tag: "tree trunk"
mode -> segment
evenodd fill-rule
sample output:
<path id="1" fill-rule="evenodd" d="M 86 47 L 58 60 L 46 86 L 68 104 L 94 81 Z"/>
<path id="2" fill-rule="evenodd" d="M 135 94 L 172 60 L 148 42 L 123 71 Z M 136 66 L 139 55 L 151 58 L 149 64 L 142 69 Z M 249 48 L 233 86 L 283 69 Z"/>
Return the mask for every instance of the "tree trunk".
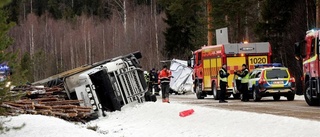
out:
<path id="1" fill-rule="evenodd" d="M 207 40 L 208 41 L 207 45 L 212 45 L 213 43 L 213 35 L 212 31 L 213 27 L 212 23 L 213 19 L 212 19 L 213 17 L 211 15 L 212 8 L 212 4 L 211 0 L 207 0 L 207 24 L 208 22 L 207 29 L 208 29 Z"/>
<path id="2" fill-rule="evenodd" d="M 106 57 L 106 51 L 105 38 L 105 26 L 103 23 L 103 28 L 102 32 L 103 30 L 102 34 L 103 33 L 102 39 L 103 41 L 102 40 L 103 50 L 103 59 L 107 58 Z"/>
<path id="3" fill-rule="evenodd" d="M 93 63 L 92 62 L 92 57 L 91 53 L 92 49 L 92 47 L 91 43 L 92 45 L 91 40 L 91 34 L 89 30 L 88 32 L 88 47 L 89 45 L 88 49 L 89 55 L 88 54 L 89 64 Z"/>
<path id="4" fill-rule="evenodd" d="M 316 28 L 319 28 L 320 26 L 320 0 L 316 0 Z"/>
<path id="5" fill-rule="evenodd" d="M 33 0 L 31 0 L 30 3 L 30 10 L 32 14 L 33 12 Z"/>
<path id="6" fill-rule="evenodd" d="M 156 65 L 159 66 L 160 61 L 159 57 L 160 59 L 159 54 L 159 46 L 158 35 L 158 31 L 157 16 L 157 10 L 156 6 L 157 0 L 155 0 L 154 4 L 153 2 L 154 8 L 154 13 L 153 11 L 154 17 L 154 22 L 155 32 L 155 36 L 156 42 L 155 40 L 156 44 L 156 63 L 157 61 Z"/>
<path id="7" fill-rule="evenodd" d="M 123 0 L 123 12 L 124 16 L 123 14 L 124 22 L 124 31 L 126 37 L 127 31 L 127 13 L 126 4 L 126 0 Z"/>

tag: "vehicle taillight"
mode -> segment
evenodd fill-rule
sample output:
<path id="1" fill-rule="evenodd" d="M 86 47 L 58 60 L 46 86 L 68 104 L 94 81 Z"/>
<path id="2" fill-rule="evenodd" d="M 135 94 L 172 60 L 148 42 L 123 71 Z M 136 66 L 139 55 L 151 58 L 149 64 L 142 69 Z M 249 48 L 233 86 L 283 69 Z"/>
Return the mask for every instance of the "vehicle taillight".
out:
<path id="1" fill-rule="evenodd" d="M 292 76 L 289 80 L 289 82 L 295 82 L 295 78 L 293 77 Z"/>
<path id="2" fill-rule="evenodd" d="M 262 71 L 261 73 L 261 77 L 258 83 L 262 85 L 263 84 L 267 83 L 266 78 L 265 80 L 264 75 L 265 71 Z"/>

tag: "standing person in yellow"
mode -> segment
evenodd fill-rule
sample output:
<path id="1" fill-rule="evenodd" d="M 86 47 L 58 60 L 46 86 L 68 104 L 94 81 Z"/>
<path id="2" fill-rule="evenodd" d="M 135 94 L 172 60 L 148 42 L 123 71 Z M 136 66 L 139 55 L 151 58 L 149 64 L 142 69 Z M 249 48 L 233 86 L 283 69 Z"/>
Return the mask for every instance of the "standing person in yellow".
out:
<path id="1" fill-rule="evenodd" d="M 243 64 L 242 66 L 242 70 L 240 74 L 239 72 L 235 74 L 239 75 L 238 76 L 242 78 L 241 81 L 241 87 L 242 97 L 241 101 L 247 102 L 248 101 L 249 101 L 248 89 L 249 75 L 249 69 L 248 69 L 246 64 Z"/>
<path id="2" fill-rule="evenodd" d="M 219 83 L 220 87 L 220 94 L 219 99 L 220 97 L 219 103 L 227 103 L 227 101 L 225 101 L 226 92 L 227 88 L 226 90 L 227 86 L 227 81 L 229 74 L 228 72 L 227 74 L 227 65 L 225 64 L 224 63 L 222 67 L 219 71 L 220 85 Z"/>
<path id="3" fill-rule="evenodd" d="M 170 80 L 171 76 L 172 78 L 171 72 L 172 71 L 168 70 L 166 65 L 164 65 L 162 70 L 160 72 L 158 78 L 159 76 L 159 81 L 161 85 L 162 97 L 162 101 L 165 103 L 170 103 L 169 100 L 169 96 L 170 86 L 169 87 Z"/>

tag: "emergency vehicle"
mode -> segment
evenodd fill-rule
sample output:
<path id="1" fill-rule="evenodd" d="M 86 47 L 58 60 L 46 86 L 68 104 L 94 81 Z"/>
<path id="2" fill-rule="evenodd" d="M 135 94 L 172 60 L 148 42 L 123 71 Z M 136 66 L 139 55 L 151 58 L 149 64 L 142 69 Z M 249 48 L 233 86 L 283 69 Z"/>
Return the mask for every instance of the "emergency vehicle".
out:
<path id="1" fill-rule="evenodd" d="M 299 86 L 303 86 L 299 89 L 303 89 L 304 96 L 306 101 L 308 105 L 313 106 L 319 106 L 320 104 L 320 100 L 319 71 L 320 67 L 319 60 L 319 53 L 320 55 L 319 46 L 320 46 L 319 41 L 319 36 L 320 30 L 310 30 L 308 31 L 307 31 L 305 39 L 295 44 L 295 54 L 296 58 L 300 61 L 302 60 L 303 74 L 302 80 L 302 84 L 299 84 Z"/>
<path id="2" fill-rule="evenodd" d="M 213 95 L 215 100 L 219 99 L 219 94 L 220 90 L 219 83 L 219 77 L 218 73 L 222 66 L 222 64 L 227 64 L 227 70 L 230 75 L 228 78 L 228 83 L 227 94 L 228 98 L 232 93 L 234 98 L 240 98 L 240 93 L 236 90 L 234 90 L 232 82 L 234 76 L 234 72 L 242 69 L 242 64 L 247 64 L 249 67 L 249 69 L 254 69 L 254 64 L 263 64 L 270 63 L 270 58 L 272 54 L 270 44 L 267 42 L 260 42 L 258 43 L 245 43 L 225 44 L 210 46 L 205 46 L 193 52 L 193 56 L 190 64 L 193 68 L 194 72 L 193 76 L 194 82 L 194 90 L 198 99 L 202 99 L 208 95 Z"/>
<path id="3" fill-rule="evenodd" d="M 261 64 L 255 65 L 256 69 L 252 70 L 252 71 L 249 76 L 248 90 L 250 94 L 254 101 L 260 101 L 262 97 L 271 96 L 273 96 L 274 101 L 275 100 L 280 100 L 281 95 L 286 97 L 288 101 L 293 101 L 295 96 L 295 78 L 291 76 L 287 67 L 283 67 L 282 64 L 278 63 L 275 63 L 271 64 Z"/>
<path id="4" fill-rule="evenodd" d="M 7 64 L 8 63 L 1 63 L 0 66 L 0 82 L 5 81 L 10 74 L 10 69 Z"/>

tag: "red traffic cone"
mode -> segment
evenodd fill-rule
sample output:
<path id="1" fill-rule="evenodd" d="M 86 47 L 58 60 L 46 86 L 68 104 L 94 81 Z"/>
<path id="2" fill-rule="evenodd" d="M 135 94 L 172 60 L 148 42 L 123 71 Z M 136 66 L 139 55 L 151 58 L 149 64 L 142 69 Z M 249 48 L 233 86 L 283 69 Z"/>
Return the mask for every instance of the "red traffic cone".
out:
<path id="1" fill-rule="evenodd" d="M 190 115 L 195 112 L 194 111 L 193 109 L 188 109 L 190 110 L 181 111 L 179 114 L 180 117 L 185 117 Z"/>

